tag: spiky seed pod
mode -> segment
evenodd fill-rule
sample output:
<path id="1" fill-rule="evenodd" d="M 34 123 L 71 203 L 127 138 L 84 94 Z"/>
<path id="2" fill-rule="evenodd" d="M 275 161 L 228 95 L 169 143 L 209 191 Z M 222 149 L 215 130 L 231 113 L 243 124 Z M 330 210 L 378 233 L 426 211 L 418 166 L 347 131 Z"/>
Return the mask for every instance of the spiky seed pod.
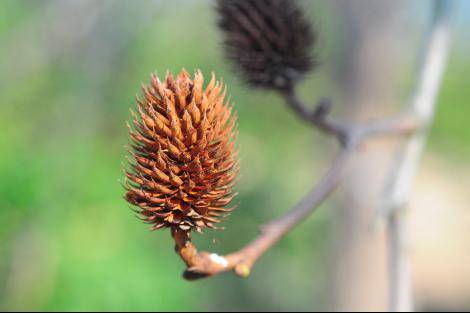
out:
<path id="1" fill-rule="evenodd" d="M 205 227 L 212 228 L 233 209 L 226 208 L 235 195 L 233 188 L 238 170 L 238 160 L 234 144 L 236 128 L 236 116 L 231 114 L 231 106 L 225 98 L 226 90 L 223 84 L 216 81 L 214 74 L 207 87 L 203 89 L 203 74 L 197 70 L 193 80 L 184 69 L 175 80 L 172 74 L 168 74 L 162 83 L 156 75 L 152 75 L 150 86 L 142 86 L 143 100 L 137 99 L 137 113 L 133 113 L 133 127 L 129 126 L 132 149 L 131 153 L 130 170 L 126 172 L 127 179 L 125 200 L 138 207 L 137 211 L 145 222 L 152 224 L 152 230 L 168 227 L 185 231 L 195 230 L 201 232 Z"/>
<path id="2" fill-rule="evenodd" d="M 217 9 L 219 16 L 218 24 L 224 34 L 224 44 L 227 57 L 232 60 L 236 69 L 248 85 L 255 87 L 273 89 L 282 89 L 290 87 L 304 76 L 316 63 L 309 52 L 317 39 L 311 26 L 294 0 L 218 0 Z"/>

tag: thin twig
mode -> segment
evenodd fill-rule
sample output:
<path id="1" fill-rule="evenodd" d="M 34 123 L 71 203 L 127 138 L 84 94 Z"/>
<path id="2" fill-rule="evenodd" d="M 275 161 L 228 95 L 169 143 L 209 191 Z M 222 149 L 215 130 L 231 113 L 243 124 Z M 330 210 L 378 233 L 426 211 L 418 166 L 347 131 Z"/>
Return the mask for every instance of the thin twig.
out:
<path id="1" fill-rule="evenodd" d="M 437 95 L 445 67 L 450 46 L 451 28 L 451 16 L 453 1 L 449 0 L 435 0 L 433 15 L 419 62 L 421 62 L 418 72 L 417 81 L 410 104 L 413 114 L 419 118 L 424 126 L 421 131 L 414 134 L 399 153 L 388 184 L 385 190 L 385 210 L 382 214 L 388 215 L 388 219 L 390 302 L 390 311 L 411 311 L 413 307 L 411 271 L 407 252 L 406 219 L 403 213 L 409 198 L 411 187 L 426 141 L 427 134 L 426 130 L 432 122 L 434 114 Z"/>
<path id="2" fill-rule="evenodd" d="M 362 141 L 375 134 L 408 134 L 416 129 L 417 125 L 414 119 L 406 116 L 351 126 L 345 123 L 332 122 L 328 117 L 330 102 L 323 99 L 308 119 L 318 128 L 325 132 L 336 136 L 341 144 L 341 152 L 329 170 L 317 186 L 295 205 L 290 211 L 280 218 L 267 224 L 261 230 L 261 235 L 237 252 L 222 256 L 207 252 L 198 252 L 191 240 L 189 233 L 174 229 L 173 234 L 176 244 L 176 250 L 188 267 L 183 277 L 190 280 L 202 278 L 233 270 L 238 275 L 245 278 L 250 272 L 252 267 L 261 256 L 309 215 L 316 210 L 335 189 L 342 179 L 347 163 Z M 306 107 L 293 92 L 289 97 L 297 108 Z M 298 113 L 307 114 L 303 109 L 299 109 Z"/>
<path id="3" fill-rule="evenodd" d="M 188 233 L 176 230 L 173 230 L 173 236 L 175 239 L 177 251 L 186 263 L 188 267 L 185 273 L 184 277 L 191 280 L 214 275 L 223 272 L 234 270 L 236 274 L 243 277 L 248 276 L 252 267 L 259 258 L 286 234 L 302 221 L 317 208 L 334 190 L 342 179 L 347 164 L 354 151 L 353 147 L 349 148 L 344 148 L 329 170 L 320 182 L 286 214 L 280 218 L 269 223 L 261 228 L 261 234 L 253 241 L 237 252 L 224 256 L 203 252 L 199 253 L 195 247 L 191 242 Z"/>
<path id="4" fill-rule="evenodd" d="M 309 109 L 307 105 L 299 98 L 293 86 L 288 86 L 290 87 L 280 90 L 281 95 L 290 109 L 301 119 L 312 124 L 313 126 L 327 134 L 336 136 L 341 143 L 346 144 L 345 140 L 348 135 L 348 128 L 345 124 L 330 120 L 327 118 L 331 110 L 332 105 L 331 100 L 327 98 L 323 98 L 318 102 L 313 110 Z"/>
<path id="5" fill-rule="evenodd" d="M 331 108 L 331 103 L 329 99 L 320 100 L 314 110 L 309 110 L 307 105 L 298 98 L 294 88 L 281 90 L 281 94 L 290 108 L 302 119 L 325 133 L 336 137 L 341 146 L 341 152 L 329 170 L 317 186 L 295 205 L 290 211 L 280 218 L 262 227 L 260 235 L 254 240 L 239 251 L 223 256 L 207 252 L 198 252 L 191 240 L 189 233 L 175 228 L 172 232 L 176 245 L 176 250 L 188 267 L 183 277 L 190 280 L 202 278 L 233 270 L 238 275 L 242 277 L 248 276 L 254 264 L 261 257 L 274 245 L 309 215 L 317 209 L 335 189 L 341 181 L 350 158 L 363 141 L 373 136 L 384 135 L 395 135 L 404 136 L 418 133 L 426 125 L 422 115 L 419 110 L 415 110 L 408 114 L 385 119 L 374 120 L 359 124 L 330 120 L 329 115 Z M 396 225 L 398 233 L 401 225 Z"/>
<path id="6" fill-rule="evenodd" d="M 290 87 L 280 91 L 281 96 L 285 99 L 286 103 L 291 110 L 296 113 L 298 117 L 307 122 L 312 124 L 313 126 L 327 134 L 335 136 L 343 146 L 350 145 L 354 142 L 361 141 L 369 137 L 381 135 L 409 135 L 418 129 L 422 127 L 421 120 L 412 112 L 398 116 L 387 118 L 371 120 L 363 123 L 352 123 L 345 121 L 328 120 L 328 115 L 331 110 L 331 100 L 324 98 L 319 101 L 313 110 L 309 109 L 305 103 L 300 100 L 294 88 Z"/>

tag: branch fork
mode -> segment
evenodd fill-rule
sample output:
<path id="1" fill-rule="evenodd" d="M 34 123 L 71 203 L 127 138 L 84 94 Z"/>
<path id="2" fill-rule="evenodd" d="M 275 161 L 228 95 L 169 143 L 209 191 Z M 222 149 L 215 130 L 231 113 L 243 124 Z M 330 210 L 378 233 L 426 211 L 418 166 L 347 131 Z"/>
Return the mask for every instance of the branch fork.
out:
<path id="1" fill-rule="evenodd" d="M 411 137 L 405 148 L 404 159 L 399 159 L 397 174 L 390 183 L 391 197 L 388 202 L 398 210 L 390 210 L 386 217 L 390 226 L 390 249 L 391 311 L 409 309 L 413 307 L 409 298 L 410 290 L 409 268 L 403 251 L 402 222 L 397 213 L 406 201 L 410 183 L 418 159 L 424 145 L 425 133 L 432 119 L 435 100 L 449 47 L 449 13 L 452 1 L 448 0 L 435 1 L 435 17 L 430 25 L 430 31 L 425 41 L 427 45 L 424 54 L 415 94 L 411 106 L 411 111 L 391 118 L 373 120 L 357 124 L 329 119 L 332 106 L 331 99 L 322 98 L 312 110 L 300 100 L 293 85 L 278 90 L 288 106 L 298 117 L 324 133 L 335 137 L 340 145 L 341 151 L 319 183 L 283 216 L 262 227 L 260 235 L 239 251 L 223 256 L 207 252 L 199 252 L 191 241 L 190 232 L 172 228 L 172 235 L 175 241 L 176 251 L 187 265 L 184 277 L 190 281 L 211 276 L 230 271 L 241 277 L 247 277 L 255 263 L 267 251 L 322 204 L 341 182 L 350 159 L 363 142 L 372 136 L 394 135 L 404 137 Z"/>
<path id="2" fill-rule="evenodd" d="M 332 104 L 330 100 L 326 98 L 321 99 L 313 111 L 309 111 L 306 105 L 300 101 L 293 90 L 284 94 L 287 103 L 303 120 L 308 121 L 315 127 L 337 139 L 341 147 L 341 152 L 320 182 L 289 211 L 283 216 L 261 227 L 260 235 L 240 250 L 236 252 L 223 256 L 208 252 L 199 252 L 191 240 L 190 232 L 176 228 L 172 228 L 172 235 L 175 241 L 175 249 L 187 266 L 183 276 L 186 280 L 195 280 L 212 276 L 225 272 L 232 271 L 238 276 L 246 277 L 250 274 L 251 269 L 260 257 L 309 215 L 319 207 L 336 188 L 342 180 L 349 161 L 354 153 L 365 139 L 371 136 L 384 134 L 407 135 L 419 128 L 414 117 L 407 116 L 384 120 L 379 120 L 357 125 L 332 120 L 329 116 Z"/>

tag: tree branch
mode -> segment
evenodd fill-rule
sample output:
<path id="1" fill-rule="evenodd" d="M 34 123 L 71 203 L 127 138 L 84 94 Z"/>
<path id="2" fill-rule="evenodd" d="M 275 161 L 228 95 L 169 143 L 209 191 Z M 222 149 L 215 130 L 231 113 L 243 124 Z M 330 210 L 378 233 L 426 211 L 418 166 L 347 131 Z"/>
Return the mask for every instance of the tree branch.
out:
<path id="1" fill-rule="evenodd" d="M 332 120 L 328 117 L 331 110 L 331 101 L 325 98 L 320 100 L 313 110 L 309 110 L 307 105 L 298 98 L 294 88 L 289 88 L 279 91 L 288 106 L 300 118 L 326 134 L 336 137 L 341 147 L 341 152 L 320 182 L 286 214 L 262 227 L 260 235 L 240 250 L 236 252 L 223 256 L 208 252 L 198 252 L 191 240 L 190 233 L 176 228 L 172 229 L 172 235 L 175 241 L 176 251 L 187 265 L 184 277 L 189 280 L 193 280 L 207 277 L 230 271 L 234 271 L 240 277 L 248 276 L 254 264 L 274 245 L 308 216 L 316 210 L 336 188 L 342 179 L 349 160 L 363 141 L 373 136 L 388 135 L 408 136 L 414 134 L 423 134 L 420 130 L 428 124 L 428 117 L 432 117 L 432 110 L 424 114 L 424 108 L 429 108 L 422 103 L 428 103 L 431 98 L 434 102 L 435 92 L 432 97 L 425 97 L 420 94 L 435 88 L 436 80 L 422 77 L 424 86 L 420 86 L 414 103 L 418 103 L 410 113 L 390 118 L 373 120 L 358 124 Z M 441 69 L 436 69 L 439 77 L 444 65 L 435 54 L 429 61 Z M 433 34 L 441 39 L 437 41 L 446 41 L 447 37 L 441 29 L 439 35 Z M 400 244 L 394 239 L 391 250 L 399 250 Z M 429 76 L 433 70 L 425 67 L 422 76 Z M 392 224 L 397 234 L 401 234 L 400 224 Z M 402 183 L 403 178 L 395 180 L 394 188 Z M 442 45 L 434 42 L 429 49 Z M 414 135 L 414 139 L 422 135 Z M 399 221 L 395 217 L 392 221 Z"/>
<path id="2" fill-rule="evenodd" d="M 253 241 L 237 252 L 224 256 L 220 256 L 206 252 L 198 253 L 196 248 L 191 242 L 189 233 L 176 229 L 172 231 L 176 244 L 176 249 L 188 267 L 184 275 L 186 279 L 192 280 L 205 277 L 232 270 L 239 276 L 244 277 L 248 276 L 252 267 L 259 258 L 286 234 L 302 221 L 307 216 L 316 210 L 319 206 L 335 189 L 343 177 L 344 171 L 349 160 L 354 151 L 352 147 L 350 148 L 344 148 L 329 170 L 319 183 L 287 213 L 282 217 L 267 224 L 261 228 L 261 234 Z"/>
<path id="3" fill-rule="evenodd" d="M 421 119 L 413 112 L 394 117 L 367 121 L 363 123 L 352 123 L 344 121 L 337 121 L 328 119 L 328 115 L 331 110 L 331 100 L 325 97 L 319 101 L 313 110 L 310 110 L 306 104 L 300 100 L 294 88 L 290 87 L 280 91 L 281 96 L 285 99 L 287 106 L 301 119 L 311 124 L 322 132 L 336 137 L 342 146 L 346 146 L 373 136 L 384 135 L 409 135 L 418 129 L 422 127 Z"/>
<path id="4" fill-rule="evenodd" d="M 303 119 L 310 121 L 312 125 L 323 131 L 336 137 L 341 145 L 341 152 L 320 182 L 285 215 L 261 227 L 261 234 L 253 241 L 237 252 L 222 256 L 207 252 L 198 252 L 191 240 L 190 233 L 176 229 L 171 230 L 176 244 L 176 250 L 188 267 L 183 276 L 189 280 L 194 280 L 233 270 L 238 276 L 245 277 L 249 275 L 252 267 L 260 257 L 309 215 L 317 209 L 335 189 L 340 183 L 349 160 L 362 141 L 371 136 L 379 134 L 408 134 L 414 131 L 418 126 L 416 119 L 409 116 L 400 117 L 384 120 L 371 121 L 360 125 L 350 125 L 346 123 L 333 121 L 329 119 L 328 115 L 330 111 L 330 101 L 325 99 L 319 102 L 315 110 L 310 113 L 304 109 L 305 105 L 297 97 L 293 91 L 285 95 L 288 102 Z"/>
<path id="5" fill-rule="evenodd" d="M 413 310 L 411 272 L 407 250 L 406 219 L 403 213 L 409 198 L 412 182 L 417 170 L 426 141 L 427 134 L 426 129 L 432 122 L 434 114 L 436 100 L 445 67 L 450 46 L 451 28 L 451 17 L 453 1 L 449 0 L 435 0 L 433 4 L 433 15 L 423 49 L 419 58 L 421 63 L 418 72 L 417 81 L 410 103 L 412 113 L 419 118 L 424 127 L 413 135 L 398 155 L 390 178 L 385 190 L 385 207 L 382 215 L 388 216 L 389 277 L 390 311 L 409 311 Z"/>

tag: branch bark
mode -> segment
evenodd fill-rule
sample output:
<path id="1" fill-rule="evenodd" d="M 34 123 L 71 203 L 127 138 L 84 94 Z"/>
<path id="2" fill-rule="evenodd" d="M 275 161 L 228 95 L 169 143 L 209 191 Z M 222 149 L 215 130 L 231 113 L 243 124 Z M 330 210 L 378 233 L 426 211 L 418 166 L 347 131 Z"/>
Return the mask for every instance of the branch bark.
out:
<path id="1" fill-rule="evenodd" d="M 331 194 L 340 182 L 349 159 L 354 151 L 352 148 L 344 148 L 322 180 L 284 216 L 261 227 L 261 234 L 253 241 L 237 252 L 224 256 L 220 256 L 206 252 L 197 253 L 197 250 L 190 240 L 189 234 L 176 229 L 172 231 L 175 239 L 177 251 L 188 266 L 188 268 L 184 274 L 185 278 L 191 280 L 205 277 L 232 270 L 239 276 L 244 277 L 248 276 L 252 267 L 258 259 L 286 234 L 317 209 L 322 202 Z"/>
<path id="2" fill-rule="evenodd" d="M 240 277 L 248 276 L 254 264 L 273 246 L 322 204 L 341 182 L 348 164 L 355 152 L 365 140 L 373 136 L 390 135 L 406 136 L 414 134 L 410 143 L 424 140 L 419 138 L 424 134 L 421 130 L 432 116 L 432 112 L 425 103 L 433 102 L 436 95 L 435 91 L 430 98 L 428 93 L 439 85 L 435 75 L 437 69 L 439 79 L 443 68 L 442 52 L 425 57 L 430 63 L 434 64 L 432 70 L 424 66 L 413 108 L 412 112 L 399 116 L 357 124 L 333 120 L 329 118 L 331 103 L 329 99 L 321 99 L 313 110 L 309 110 L 307 105 L 300 100 L 293 88 L 282 90 L 280 92 L 286 103 L 299 118 L 311 124 L 319 130 L 336 138 L 341 145 L 341 152 L 320 182 L 285 215 L 261 227 L 260 235 L 240 250 L 236 252 L 223 256 L 208 252 L 199 252 L 191 241 L 190 233 L 176 229 L 172 229 L 172 235 L 175 241 L 176 251 L 187 265 L 184 277 L 190 281 L 215 275 L 233 270 Z M 447 42 L 447 37 L 442 28 L 442 23 L 438 23 L 440 25 L 438 33 L 432 32 L 431 38 L 441 38 L 432 40 L 429 50 L 442 49 L 442 41 Z M 409 176 L 409 170 L 393 179 L 393 187 L 394 195 L 391 199 L 393 203 L 402 203 L 396 199 L 402 199 L 402 194 L 397 186 L 402 184 L 404 179 Z M 395 251 L 401 251 L 400 236 L 392 235 L 393 240 L 390 246 L 391 255 L 395 255 Z M 390 221 L 393 228 L 390 234 L 402 234 L 398 217 L 394 214 Z M 409 150 L 416 150 L 416 142 Z M 408 164 L 409 161 L 401 161 L 400 164 L 404 163 Z M 393 267 L 394 272 L 399 267 Z"/>
<path id="3" fill-rule="evenodd" d="M 261 227 L 261 234 L 255 239 L 240 250 L 236 252 L 223 256 L 207 252 L 199 252 L 191 241 L 190 233 L 174 228 L 172 234 L 176 244 L 176 251 L 187 265 L 187 269 L 183 276 L 189 280 L 194 280 L 233 270 L 238 276 L 245 277 L 249 275 L 254 264 L 261 257 L 274 245 L 308 216 L 318 208 L 336 188 L 341 181 L 349 161 L 362 142 L 368 137 L 379 134 L 394 134 L 399 135 L 408 134 L 418 127 L 414 118 L 409 116 L 399 117 L 366 123 L 362 125 L 352 125 L 330 120 L 328 116 L 330 104 L 328 100 L 321 100 L 312 113 L 296 110 L 300 107 L 307 108 L 299 99 L 293 90 L 287 94 L 287 103 L 293 107 L 294 111 L 300 114 L 307 114 L 308 118 L 303 115 L 299 116 L 312 122 L 314 126 L 323 131 L 338 138 L 341 145 L 341 152 L 320 182 L 285 215 Z"/>
<path id="4" fill-rule="evenodd" d="M 412 182 L 417 170 L 426 141 L 428 129 L 433 120 L 436 100 L 450 47 L 451 27 L 451 13 L 453 4 L 451 0 L 435 0 L 433 4 L 433 15 L 420 59 L 421 64 L 418 70 L 417 82 L 410 103 L 412 114 L 420 120 L 423 128 L 412 136 L 398 155 L 385 192 L 386 205 L 384 213 L 388 216 L 389 278 L 389 287 L 390 311 L 409 311 L 413 310 L 411 272 L 407 250 L 406 217 L 403 213 L 409 200 Z"/>
<path id="5" fill-rule="evenodd" d="M 298 98 L 297 94 L 293 88 L 289 88 L 281 91 L 281 95 L 290 109 L 301 119 L 309 123 L 326 134 L 335 136 L 342 146 L 348 146 L 372 136 L 385 135 L 410 135 L 416 130 L 421 127 L 420 119 L 413 114 L 405 114 L 398 116 L 387 118 L 371 120 L 363 123 L 350 123 L 346 121 L 339 121 L 331 120 L 327 117 L 331 110 L 331 100 L 327 98 L 321 99 L 316 105 L 314 110 L 309 110 L 307 105 Z"/>

